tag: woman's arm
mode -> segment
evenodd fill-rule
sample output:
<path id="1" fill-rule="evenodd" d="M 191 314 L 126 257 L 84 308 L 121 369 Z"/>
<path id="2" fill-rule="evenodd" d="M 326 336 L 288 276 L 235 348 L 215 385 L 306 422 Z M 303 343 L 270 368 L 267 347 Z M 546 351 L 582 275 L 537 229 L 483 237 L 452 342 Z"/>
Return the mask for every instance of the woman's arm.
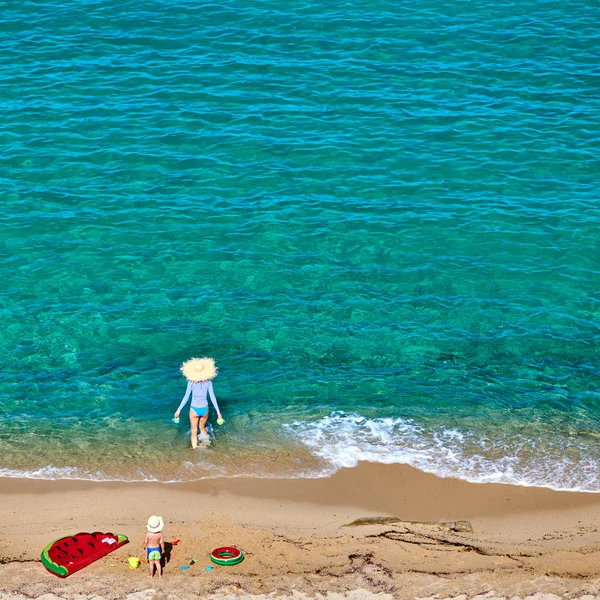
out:
<path id="1" fill-rule="evenodd" d="M 178 418 L 181 410 L 183 407 L 187 402 L 191 393 L 192 387 L 192 383 L 188 381 L 186 391 L 184 396 L 178 408 L 175 413 L 175 418 Z"/>
<path id="2" fill-rule="evenodd" d="M 215 396 L 213 388 L 212 381 L 209 380 L 208 385 L 208 389 L 211 401 L 217 412 L 219 419 L 222 416 Z"/>

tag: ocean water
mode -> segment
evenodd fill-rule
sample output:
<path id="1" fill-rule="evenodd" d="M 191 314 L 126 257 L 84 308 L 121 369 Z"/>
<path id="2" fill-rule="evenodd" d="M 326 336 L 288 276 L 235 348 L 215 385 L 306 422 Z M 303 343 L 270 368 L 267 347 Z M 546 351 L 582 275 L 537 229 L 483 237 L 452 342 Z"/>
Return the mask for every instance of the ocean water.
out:
<path id="1" fill-rule="evenodd" d="M 416 1 L 278 2 L 271 0 L 24 1 L 3 6 L 0 47 L 0 476 L 25 477 L 180 481 L 222 476 L 323 477 L 360 461 L 409 464 L 440 476 L 599 492 L 600 430 L 600 134 L 600 7 L 595 0 Z M 213 355 L 221 371 L 213 384 L 227 423 L 219 428 L 211 417 L 212 446 L 189 451 L 189 425 L 170 422 L 186 386 L 178 368 L 186 358 Z"/>

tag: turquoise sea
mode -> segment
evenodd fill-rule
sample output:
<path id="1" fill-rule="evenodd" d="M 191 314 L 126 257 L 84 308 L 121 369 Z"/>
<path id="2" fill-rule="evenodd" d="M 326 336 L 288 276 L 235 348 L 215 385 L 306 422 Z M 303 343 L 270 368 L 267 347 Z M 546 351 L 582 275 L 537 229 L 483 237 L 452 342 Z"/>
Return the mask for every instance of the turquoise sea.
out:
<path id="1" fill-rule="evenodd" d="M 223 476 L 322 477 L 361 461 L 408 464 L 442 476 L 600 492 L 600 25 L 600 6 L 596 0 L 370 1 L 180 0 L 24 0 L 3 5 L 0 40 L 0 475 L 18 477 L 180 481 Z M 187 419 L 175 426 L 170 420 L 186 388 L 178 366 L 189 357 L 213 355 L 221 371 L 213 384 L 227 423 L 219 428 L 211 416 L 213 442 L 208 449 L 190 451 Z"/>

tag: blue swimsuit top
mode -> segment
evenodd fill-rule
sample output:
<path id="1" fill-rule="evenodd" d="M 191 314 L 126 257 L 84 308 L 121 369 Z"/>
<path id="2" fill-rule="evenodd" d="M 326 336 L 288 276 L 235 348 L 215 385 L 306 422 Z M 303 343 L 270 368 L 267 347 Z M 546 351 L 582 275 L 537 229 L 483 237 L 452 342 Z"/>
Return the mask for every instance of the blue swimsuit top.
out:
<path id="1" fill-rule="evenodd" d="M 208 407 L 207 392 L 210 396 L 211 401 L 217 412 L 220 412 L 214 392 L 211 379 L 206 381 L 198 382 L 188 382 L 185 394 L 177 410 L 179 413 L 187 402 L 190 395 L 192 396 L 191 407 L 198 408 Z"/>

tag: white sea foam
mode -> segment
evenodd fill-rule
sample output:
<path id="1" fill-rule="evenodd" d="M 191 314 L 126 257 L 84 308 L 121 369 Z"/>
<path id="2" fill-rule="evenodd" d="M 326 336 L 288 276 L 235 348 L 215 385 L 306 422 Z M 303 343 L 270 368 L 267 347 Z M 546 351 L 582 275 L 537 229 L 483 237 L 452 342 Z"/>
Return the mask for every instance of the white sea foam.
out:
<path id="1" fill-rule="evenodd" d="M 0 477 L 9 478 L 20 478 L 50 480 L 59 480 L 63 479 L 93 481 L 104 481 L 106 479 L 102 473 L 91 473 L 78 467 L 73 466 L 57 467 L 53 465 L 47 465 L 47 466 L 31 469 L 0 468 Z"/>
<path id="2" fill-rule="evenodd" d="M 40 468 L 26 469 L 0 468 L 0 478 L 38 479 L 41 480 L 72 480 L 98 482 L 160 482 L 165 483 L 174 482 L 178 482 L 181 480 L 165 481 L 142 472 L 138 472 L 137 476 L 132 477 L 114 476 L 109 475 L 99 470 L 95 471 L 91 471 L 75 466 L 60 466 L 48 465 Z"/>
<path id="3" fill-rule="evenodd" d="M 125 472 L 116 464 L 109 469 L 50 465 L 26 469 L 0 468 L 0 477 L 54 480 L 66 479 L 88 481 L 154 482 L 171 483 L 206 479 L 246 477 L 263 478 L 313 478 L 328 477 L 343 467 L 355 467 L 360 461 L 390 464 L 405 464 L 442 477 L 454 477 L 473 482 L 490 482 L 551 488 L 556 490 L 600 492 L 600 480 L 596 467 L 599 451 L 594 436 L 574 437 L 548 434 L 548 430 L 530 429 L 525 436 L 522 429 L 498 425 L 483 431 L 470 428 L 423 426 L 412 420 L 399 418 L 369 418 L 356 414 L 337 412 L 315 421 L 298 420 L 282 426 L 291 443 L 300 443 L 315 459 L 312 465 L 297 457 L 293 471 L 286 462 L 286 468 L 273 470 L 271 460 L 264 470 L 260 461 L 232 463 L 185 460 L 166 472 L 155 469 L 150 465 Z M 289 448 L 285 454 L 289 460 Z"/>
<path id="4" fill-rule="evenodd" d="M 298 470 L 295 474 L 264 471 L 246 471 L 230 472 L 225 465 L 211 465 L 209 469 L 200 469 L 196 463 L 189 461 L 184 461 L 172 476 L 164 476 L 139 469 L 133 474 L 126 475 L 95 470 L 94 471 L 74 466 L 61 466 L 49 465 L 37 468 L 26 468 L 18 469 L 4 467 L 0 469 L 0 478 L 28 479 L 41 480 L 72 480 L 94 482 L 116 482 L 131 483 L 142 482 L 179 483 L 221 478 L 249 478 L 268 479 L 282 477 L 289 479 L 306 479 L 327 477 L 335 472 L 337 468 L 327 465 L 322 470 L 310 469 Z"/>
<path id="5" fill-rule="evenodd" d="M 20 469 L 0 468 L 0 478 L 47 480 L 51 481 L 60 480 L 72 480 L 94 482 L 107 482 L 134 483 L 154 482 L 166 484 L 173 483 L 180 483 L 222 478 L 232 479 L 241 478 L 271 479 L 280 477 L 276 474 L 249 472 L 229 473 L 223 468 L 217 469 L 204 473 L 199 473 L 192 463 L 183 463 L 179 476 L 172 478 L 163 478 L 145 474 L 140 472 L 138 477 L 128 477 L 107 474 L 100 471 L 91 472 L 75 467 L 56 467 L 51 465 L 37 469 Z M 285 474 L 285 479 L 314 479 L 326 477 L 331 475 L 338 469 L 332 468 L 327 468 L 317 471 L 303 471 L 293 475 Z"/>
<path id="6" fill-rule="evenodd" d="M 596 467 L 597 461 L 592 450 L 584 447 L 577 449 L 578 460 L 571 459 L 568 451 L 573 449 L 566 440 L 557 435 L 538 444 L 519 433 L 502 432 L 502 428 L 485 433 L 453 428 L 428 429 L 410 420 L 399 418 L 381 418 L 369 419 L 357 414 L 334 413 L 317 421 L 297 421 L 284 426 L 285 430 L 306 445 L 313 454 L 329 462 L 334 470 L 345 467 L 354 467 L 361 461 L 389 464 L 405 464 L 442 477 L 454 477 L 473 482 L 492 482 L 527 486 L 548 487 L 554 490 L 600 492 L 600 481 Z"/>

